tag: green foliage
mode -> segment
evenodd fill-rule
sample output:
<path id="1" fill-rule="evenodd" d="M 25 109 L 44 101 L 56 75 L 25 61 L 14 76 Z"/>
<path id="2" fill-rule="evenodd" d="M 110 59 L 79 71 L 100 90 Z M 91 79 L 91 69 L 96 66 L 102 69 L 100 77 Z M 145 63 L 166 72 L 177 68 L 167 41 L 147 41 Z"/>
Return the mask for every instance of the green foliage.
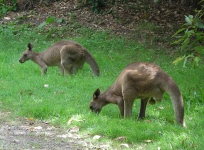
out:
<path id="1" fill-rule="evenodd" d="M 93 12 L 98 13 L 101 11 L 102 7 L 106 6 L 105 5 L 104 0 L 91 0 L 92 8 Z"/>
<path id="2" fill-rule="evenodd" d="M 45 36 L 47 37 L 51 37 L 52 34 L 56 34 L 58 32 L 58 28 L 54 28 L 54 27 L 51 28 L 47 27 L 49 28 L 45 28 L 51 24 L 55 24 L 53 23 L 58 24 L 66 23 L 65 22 L 65 20 L 61 18 L 57 19 L 53 16 L 49 16 L 46 20 L 37 27 L 38 31 L 43 32 L 47 33 L 46 34 Z"/>
<path id="3" fill-rule="evenodd" d="M 11 0 L 11 5 L 8 5 L 5 0 L 0 0 L 0 17 L 7 13 L 7 12 L 11 11 L 15 11 L 17 7 L 16 8 L 17 4 L 16 0 Z"/>
<path id="4" fill-rule="evenodd" d="M 41 29 L 47 25 L 55 22 L 56 20 L 54 16 L 49 16 L 45 21 L 38 26 L 38 29 Z"/>
<path id="5" fill-rule="evenodd" d="M 189 58 L 193 59 L 194 65 L 198 66 L 199 61 L 204 58 L 204 23 L 202 19 L 202 18 L 204 14 L 204 7 L 203 5 L 201 10 L 196 10 L 196 14 L 195 17 L 191 15 L 187 16 L 185 16 L 185 22 L 186 22 L 182 27 L 182 28 L 177 31 L 173 36 L 174 37 L 178 38 L 177 40 L 172 43 L 180 45 L 180 51 L 183 56 L 184 54 L 184 57 L 180 57 L 175 60 L 174 63 L 176 64 L 182 60 L 184 60 L 184 65 L 183 65 L 184 67 L 186 62 Z"/>
<path id="6" fill-rule="evenodd" d="M 27 32 L 29 35 L 31 28 L 30 28 L 31 26 L 29 24 L 17 25 L 17 22 L 14 21 L 12 22 L 8 25 L 4 24 L 5 25 L 1 25 L 0 30 L 0 34 L 5 36 L 5 38 L 9 38 L 8 37 L 12 39 L 16 37 L 20 36 L 20 35 L 23 31 L 25 35 Z"/>

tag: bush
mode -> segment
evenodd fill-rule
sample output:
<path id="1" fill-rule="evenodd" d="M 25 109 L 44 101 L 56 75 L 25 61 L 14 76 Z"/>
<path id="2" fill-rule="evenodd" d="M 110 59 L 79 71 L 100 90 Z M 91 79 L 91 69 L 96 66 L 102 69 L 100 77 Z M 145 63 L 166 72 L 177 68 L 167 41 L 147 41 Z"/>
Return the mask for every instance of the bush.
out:
<path id="1" fill-rule="evenodd" d="M 185 22 L 186 22 L 182 27 L 182 28 L 177 31 L 173 36 L 174 37 L 178 38 L 177 40 L 172 43 L 175 44 L 179 44 L 180 46 L 180 51 L 183 56 L 184 57 L 180 57 L 175 60 L 174 63 L 177 63 L 184 59 L 184 67 L 187 60 L 187 59 L 192 58 L 193 58 L 195 65 L 198 65 L 199 61 L 204 57 L 204 23 L 202 19 L 202 18 L 204 14 L 204 6 L 203 4 L 200 10 L 195 10 L 196 14 L 195 16 L 191 15 L 187 16 L 185 16 Z M 204 0 L 200 1 L 203 2 L 204 2 Z"/>
<path id="2" fill-rule="evenodd" d="M 7 13 L 7 12 L 11 11 L 15 11 L 17 7 L 16 8 L 17 4 L 16 0 L 4 1 L 6 0 L 0 0 L 0 17 Z"/>

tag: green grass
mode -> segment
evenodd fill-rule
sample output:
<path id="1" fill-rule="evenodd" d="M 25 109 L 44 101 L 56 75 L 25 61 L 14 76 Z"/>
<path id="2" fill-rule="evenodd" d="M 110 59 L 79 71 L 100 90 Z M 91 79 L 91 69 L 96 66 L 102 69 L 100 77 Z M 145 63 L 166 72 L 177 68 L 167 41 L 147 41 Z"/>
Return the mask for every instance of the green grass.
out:
<path id="1" fill-rule="evenodd" d="M 96 59 L 100 67 L 101 73 L 101 77 L 94 77 L 90 70 L 90 67 L 86 64 L 83 69 L 79 71 L 77 75 L 63 77 L 57 67 L 49 68 L 46 76 L 41 76 L 41 70 L 37 65 L 30 61 L 20 64 L 18 60 L 25 49 L 28 42 L 33 42 L 35 51 L 43 51 L 53 43 L 59 40 L 55 38 L 46 39 L 43 35 L 27 30 L 15 36 L 10 30 L 2 30 L 0 37 L 0 89 L 0 109 L 12 111 L 17 116 L 29 117 L 38 119 L 47 120 L 54 124 L 67 127 L 78 125 L 81 131 L 87 133 L 95 135 L 96 134 L 112 139 L 123 136 L 127 137 L 126 142 L 132 145 L 132 149 L 140 148 L 149 150 L 161 148 L 162 149 L 202 149 L 204 146 L 204 120 L 203 116 L 204 112 L 204 73 L 203 75 L 204 65 L 200 63 L 199 67 L 193 68 L 189 63 L 186 68 L 182 68 L 181 65 L 175 66 L 172 63 L 173 59 L 160 50 L 146 49 L 133 40 L 129 40 L 123 37 L 115 37 L 106 32 L 98 32 L 87 29 L 80 29 L 77 37 L 68 37 L 65 39 L 71 39 L 80 43 L 89 50 Z M 125 66 L 134 61 L 144 61 L 157 63 L 160 66 L 175 79 L 181 90 L 184 98 L 185 106 L 185 117 L 187 128 L 184 129 L 174 123 L 174 117 L 173 108 L 169 96 L 165 95 L 162 103 L 154 105 L 148 105 L 147 110 L 147 118 L 143 121 L 136 121 L 138 110 L 139 112 L 139 101 L 135 101 L 132 118 L 128 119 L 121 119 L 119 116 L 119 111 L 116 105 L 107 105 L 98 116 L 89 111 L 89 103 L 92 97 L 93 92 L 99 87 L 103 92 L 113 83 L 118 75 Z M 72 116 L 83 121 L 73 121 L 70 126 L 67 123 Z M 47 88 L 43 85 L 49 84 Z M 149 143 L 145 140 L 151 140 Z"/>

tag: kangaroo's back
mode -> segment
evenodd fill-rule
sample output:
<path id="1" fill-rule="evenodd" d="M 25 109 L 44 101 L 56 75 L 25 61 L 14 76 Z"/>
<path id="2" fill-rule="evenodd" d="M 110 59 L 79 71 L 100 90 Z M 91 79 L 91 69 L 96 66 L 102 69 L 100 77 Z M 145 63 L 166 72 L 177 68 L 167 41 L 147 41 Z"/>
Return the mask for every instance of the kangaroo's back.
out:
<path id="1" fill-rule="evenodd" d="M 42 54 L 42 58 L 48 66 L 52 66 L 57 65 L 61 63 L 61 57 L 60 50 L 61 50 L 63 46 L 71 44 L 77 44 L 76 42 L 67 40 L 68 41 L 61 41 L 54 44 L 43 52 Z"/>
<path id="2" fill-rule="evenodd" d="M 152 91 L 154 91 L 158 88 L 157 84 L 158 85 L 162 84 L 162 82 L 157 76 L 160 72 L 162 75 L 162 71 L 161 68 L 156 65 L 148 63 L 141 63 L 138 62 L 127 65 L 124 69 L 120 74 L 114 83 L 115 87 L 120 88 L 117 90 L 121 90 L 122 93 L 122 88 L 126 90 L 133 89 L 134 89 L 136 94 L 137 94 L 137 97 L 142 97 L 147 96 L 152 94 Z"/>

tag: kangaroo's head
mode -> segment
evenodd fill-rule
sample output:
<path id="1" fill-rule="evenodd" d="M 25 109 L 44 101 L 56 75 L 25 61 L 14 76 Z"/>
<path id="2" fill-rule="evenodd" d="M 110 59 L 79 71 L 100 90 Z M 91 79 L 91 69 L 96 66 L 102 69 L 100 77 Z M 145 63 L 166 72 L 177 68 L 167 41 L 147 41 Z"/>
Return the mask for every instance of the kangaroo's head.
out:
<path id="1" fill-rule="evenodd" d="M 26 61 L 31 59 L 33 55 L 32 47 L 33 47 L 31 43 L 27 43 L 29 44 L 27 45 L 28 49 L 24 51 L 20 59 L 19 60 L 20 63 L 24 63 Z"/>
<path id="2" fill-rule="evenodd" d="M 90 103 L 90 107 L 91 111 L 96 113 L 100 113 L 101 110 L 104 105 L 106 105 L 106 102 L 104 98 L 103 99 L 100 93 L 100 90 L 98 89 L 94 92 L 93 97 Z"/>

